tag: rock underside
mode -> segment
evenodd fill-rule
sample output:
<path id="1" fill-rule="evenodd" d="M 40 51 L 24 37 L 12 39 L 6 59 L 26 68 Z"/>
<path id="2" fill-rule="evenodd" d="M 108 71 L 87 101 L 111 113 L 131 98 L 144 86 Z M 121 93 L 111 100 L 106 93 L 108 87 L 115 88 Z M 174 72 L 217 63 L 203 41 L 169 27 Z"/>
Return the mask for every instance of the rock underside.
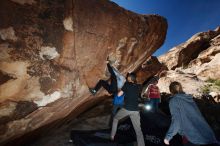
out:
<path id="1" fill-rule="evenodd" d="M 30 139 L 38 134 L 49 130 L 54 125 L 58 125 L 68 119 L 73 118 L 99 101 L 106 97 L 107 93 L 102 91 L 94 97 L 88 92 L 88 87 L 93 87 L 100 78 L 107 79 L 106 64 L 107 59 L 125 75 L 128 72 L 136 71 L 163 43 L 165 39 L 167 28 L 167 22 L 163 17 L 156 15 L 141 15 L 125 10 L 114 3 L 106 0 L 99 1 L 95 0 L 56 0 L 52 1 L 48 0 L 1 0 L 0 5 L 0 105 L 0 143 L 3 144 L 16 141 L 17 146 L 22 141 L 18 141 L 19 137 L 26 136 Z M 140 76 L 140 81 L 146 80 L 144 76 Z"/>

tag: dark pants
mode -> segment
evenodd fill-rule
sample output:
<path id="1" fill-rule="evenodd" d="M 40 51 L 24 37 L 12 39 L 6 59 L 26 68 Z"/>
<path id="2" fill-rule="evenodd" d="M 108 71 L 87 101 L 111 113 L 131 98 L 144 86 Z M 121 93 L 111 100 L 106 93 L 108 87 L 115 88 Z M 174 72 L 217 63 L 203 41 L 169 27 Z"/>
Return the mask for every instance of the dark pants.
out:
<path id="1" fill-rule="evenodd" d="M 189 142 L 185 144 L 182 145 L 185 146 L 220 146 L 218 144 L 214 144 L 204 145 L 199 145 L 193 144 Z"/>
<path id="2" fill-rule="evenodd" d="M 193 144 L 189 142 L 185 144 L 182 145 L 185 146 L 200 146 L 198 145 Z"/>
<path id="3" fill-rule="evenodd" d="M 110 83 L 109 85 L 108 81 L 103 80 L 99 80 L 99 81 L 96 85 L 94 89 L 97 91 L 102 87 L 108 91 L 108 93 L 113 94 L 117 94 L 117 81 L 116 76 L 112 68 L 108 63 L 107 65 L 108 69 L 111 75 L 110 79 Z"/>
<path id="4" fill-rule="evenodd" d="M 113 119 L 116 114 L 118 111 L 119 110 L 124 106 L 122 105 L 113 105 L 113 109 L 109 122 L 109 127 L 111 127 L 113 122 Z"/>
<path id="5" fill-rule="evenodd" d="M 194 144 L 190 142 L 186 142 L 188 143 L 183 144 L 183 146 L 220 146 L 220 145 L 216 144 L 213 144 L 201 145 Z"/>
<path id="6" fill-rule="evenodd" d="M 160 98 L 150 98 L 150 103 L 152 107 L 153 112 L 154 111 L 158 111 L 159 108 Z"/>

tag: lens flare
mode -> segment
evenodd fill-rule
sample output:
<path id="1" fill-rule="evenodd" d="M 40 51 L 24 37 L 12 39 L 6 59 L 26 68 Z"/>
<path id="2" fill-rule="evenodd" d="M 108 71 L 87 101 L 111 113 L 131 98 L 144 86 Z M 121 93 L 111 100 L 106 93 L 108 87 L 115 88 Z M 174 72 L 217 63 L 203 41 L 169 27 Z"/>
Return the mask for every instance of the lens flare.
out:
<path id="1" fill-rule="evenodd" d="M 145 109 L 149 111 L 150 110 L 152 109 L 151 105 L 147 104 L 146 106 L 145 104 Z"/>

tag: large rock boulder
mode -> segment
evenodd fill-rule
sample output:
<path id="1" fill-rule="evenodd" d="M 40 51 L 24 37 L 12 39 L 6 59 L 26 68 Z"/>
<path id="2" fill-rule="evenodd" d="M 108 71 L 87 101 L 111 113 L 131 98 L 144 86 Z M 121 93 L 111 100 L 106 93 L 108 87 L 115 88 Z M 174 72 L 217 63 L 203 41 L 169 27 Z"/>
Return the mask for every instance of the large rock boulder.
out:
<path id="1" fill-rule="evenodd" d="M 100 92 L 94 97 L 89 94 L 88 87 L 94 86 L 99 79 L 106 77 L 106 64 L 105 62 L 107 58 L 123 73 L 134 71 L 151 55 L 162 45 L 165 39 L 167 28 L 167 22 L 163 17 L 156 15 L 140 15 L 126 10 L 113 3 L 106 0 L 99 1 L 95 0 L 56 0 L 52 1 L 46 0 L 42 1 L 38 0 L 1 0 L 0 5 L 0 103 L 0 143 L 3 144 L 11 141 L 10 145 L 15 145 L 14 140 L 25 134 L 31 140 L 30 134 L 34 131 L 41 133 L 46 131 L 55 123 L 61 123 L 66 116 L 73 118 L 92 105 L 104 97 L 105 92 Z M 16 140 L 18 146 L 20 141 Z M 36 137 L 37 133 L 32 136 Z"/>
<path id="2" fill-rule="evenodd" d="M 158 77 L 160 74 L 160 73 L 166 70 L 168 70 L 166 66 L 163 64 L 161 64 L 157 58 L 158 57 L 152 56 L 151 56 L 140 66 L 139 67 L 135 72 L 137 76 L 137 81 L 141 83 L 143 83 L 148 79 L 153 76 L 157 75 Z"/>

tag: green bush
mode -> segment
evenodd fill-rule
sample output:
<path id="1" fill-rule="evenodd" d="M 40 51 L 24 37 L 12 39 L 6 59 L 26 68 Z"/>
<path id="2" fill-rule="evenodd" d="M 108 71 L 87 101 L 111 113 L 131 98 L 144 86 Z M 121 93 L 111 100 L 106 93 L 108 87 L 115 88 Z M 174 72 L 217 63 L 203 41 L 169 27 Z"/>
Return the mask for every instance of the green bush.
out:
<path id="1" fill-rule="evenodd" d="M 219 80 L 215 80 L 214 83 L 216 86 L 220 87 L 220 78 Z"/>
<path id="2" fill-rule="evenodd" d="M 220 91 L 220 79 L 213 79 L 209 78 L 206 82 L 209 84 L 203 86 L 201 89 L 201 92 L 202 90 L 203 94 L 207 94 L 211 92 L 212 92 L 213 88 L 215 91 L 215 89 L 219 89 Z"/>
<path id="3" fill-rule="evenodd" d="M 212 83 L 216 82 L 215 81 L 214 79 L 210 78 L 205 82 Z"/>
<path id="4" fill-rule="evenodd" d="M 210 85 L 206 85 L 201 88 L 203 94 L 208 94 L 210 91 Z"/>

